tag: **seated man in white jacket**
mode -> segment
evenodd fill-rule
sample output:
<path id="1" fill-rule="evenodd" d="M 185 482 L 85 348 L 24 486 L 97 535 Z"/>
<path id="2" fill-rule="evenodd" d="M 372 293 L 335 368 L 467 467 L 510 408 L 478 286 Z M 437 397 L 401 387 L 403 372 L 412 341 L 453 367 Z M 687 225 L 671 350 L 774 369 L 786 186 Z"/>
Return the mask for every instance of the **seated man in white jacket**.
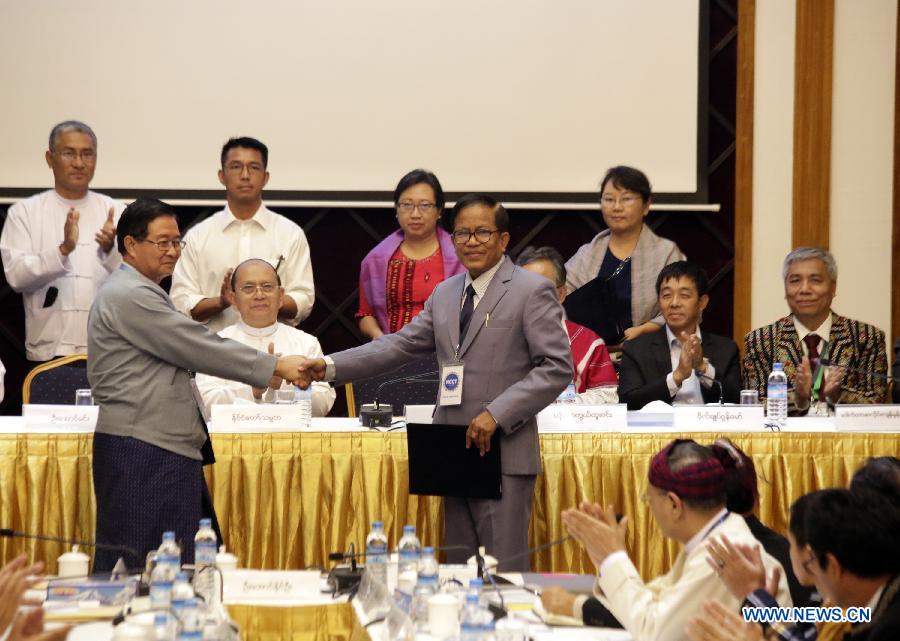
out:
<path id="1" fill-rule="evenodd" d="M 322 357 L 323 353 L 318 340 L 313 336 L 291 326 L 277 322 L 277 316 L 284 293 L 279 277 L 272 265 L 261 259 L 249 259 L 239 264 L 232 274 L 231 282 L 234 298 L 234 306 L 241 316 L 238 322 L 218 332 L 220 336 L 232 339 L 262 351 L 277 354 L 295 354 L 313 358 Z M 292 389 L 291 384 L 277 377 L 272 377 L 268 388 L 254 388 L 242 383 L 198 373 L 196 382 L 207 410 L 214 404 L 271 403 L 275 401 L 275 390 L 281 388 Z M 312 385 L 312 416 L 325 416 L 331 408 L 336 396 L 334 389 L 327 383 L 317 382 Z"/>
<path id="2" fill-rule="evenodd" d="M 712 537 L 726 537 L 734 544 L 759 545 L 742 516 L 727 512 L 726 505 L 724 468 L 711 450 L 691 440 L 674 440 L 652 459 L 649 472 L 649 485 L 643 497 L 663 535 L 684 545 L 669 572 L 645 583 L 627 554 L 625 545 L 626 517 L 618 522 L 611 506 L 605 511 L 598 505 L 583 504 L 580 510 L 570 509 L 563 513 L 563 519 L 571 535 L 582 544 L 599 571 L 594 590 L 596 599 L 591 617 L 594 625 L 625 628 L 636 641 L 677 641 L 689 639 L 684 629 L 691 618 L 702 615 L 703 602 L 714 598 L 736 613 L 740 612 L 741 601 L 732 596 L 707 559 L 707 542 Z M 781 604 L 790 604 L 790 594 L 782 567 L 775 558 L 761 550 L 761 554 L 768 576 L 776 567 L 780 572 L 777 600 Z M 580 611 L 584 601 L 574 605 Z"/>

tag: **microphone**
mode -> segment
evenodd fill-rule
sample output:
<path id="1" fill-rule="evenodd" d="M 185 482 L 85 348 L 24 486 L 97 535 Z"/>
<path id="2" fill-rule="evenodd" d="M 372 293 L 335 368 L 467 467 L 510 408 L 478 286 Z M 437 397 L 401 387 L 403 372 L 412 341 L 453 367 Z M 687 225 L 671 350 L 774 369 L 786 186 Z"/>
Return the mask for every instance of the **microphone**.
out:
<path id="1" fill-rule="evenodd" d="M 108 544 L 94 541 L 90 541 L 57 537 L 40 534 L 33 534 L 21 532 L 8 528 L 0 528 L 0 537 L 13 538 L 19 538 L 52 542 L 88 547 L 92 547 L 99 550 L 104 550 L 123 553 L 130 555 L 139 561 L 143 560 L 140 554 L 132 548 L 124 545 L 112 544 Z"/>
<path id="2" fill-rule="evenodd" d="M 710 381 L 715 384 L 719 392 L 719 398 L 718 405 L 724 405 L 724 390 L 722 385 L 720 381 L 703 373 L 696 369 L 695 368 L 694 373 L 698 378 L 704 379 Z"/>
<path id="3" fill-rule="evenodd" d="M 362 578 L 362 571 L 358 569 L 356 559 L 360 556 L 364 556 L 365 553 L 357 554 L 355 551 L 355 545 L 352 541 L 349 545 L 349 553 L 345 555 L 342 553 L 336 553 L 340 556 L 337 560 L 345 558 L 349 558 L 351 562 L 350 567 L 335 567 L 328 574 L 327 581 L 327 585 L 331 588 L 334 595 L 341 594 L 345 592 L 355 592 L 358 588 Z M 329 559 L 332 559 L 335 553 L 329 553 Z"/>
<path id="4" fill-rule="evenodd" d="M 900 378 L 878 372 L 874 370 L 870 370 L 852 367 L 848 365 L 843 365 L 830 359 L 824 358 L 820 358 L 819 362 L 821 366 L 825 367 L 829 366 L 834 367 L 839 367 L 845 370 L 860 374 L 873 376 L 888 381 L 898 381 Z"/>
<path id="5" fill-rule="evenodd" d="M 343 552 L 337 551 L 328 553 L 328 560 L 333 561 L 351 560 L 351 567 L 339 566 L 334 568 L 328 573 L 327 583 L 332 590 L 334 594 L 341 594 L 345 592 L 355 593 L 361 581 L 364 568 L 358 568 L 357 559 L 367 556 L 366 550 L 356 552 L 354 543 L 350 542 L 349 547 L 349 552 Z M 451 550 L 469 550 L 469 547 L 461 545 L 449 545 L 435 548 L 435 552 Z"/>
<path id="6" fill-rule="evenodd" d="M 546 543 L 539 545 L 503 559 L 504 562 L 507 562 L 529 557 L 534 553 L 539 552 L 563 543 L 570 540 L 574 540 L 572 535 L 567 535 Z M 501 561 L 499 560 L 494 564 L 489 567 L 485 566 L 483 571 L 488 572 L 496 568 Z M 616 514 L 617 520 L 620 520 L 621 515 Z M 506 580 L 501 578 L 501 582 Z"/>
<path id="7" fill-rule="evenodd" d="M 389 427 L 393 418 L 393 409 L 389 404 L 386 409 L 381 407 L 379 400 L 380 395 L 383 389 L 387 386 L 399 383 L 423 383 L 440 382 L 436 379 L 428 378 L 438 375 L 438 371 L 431 371 L 420 374 L 388 380 L 381 383 L 376 389 L 374 396 L 374 400 L 372 404 L 362 404 L 360 410 L 360 417 L 362 425 L 370 428 L 385 427 Z"/>

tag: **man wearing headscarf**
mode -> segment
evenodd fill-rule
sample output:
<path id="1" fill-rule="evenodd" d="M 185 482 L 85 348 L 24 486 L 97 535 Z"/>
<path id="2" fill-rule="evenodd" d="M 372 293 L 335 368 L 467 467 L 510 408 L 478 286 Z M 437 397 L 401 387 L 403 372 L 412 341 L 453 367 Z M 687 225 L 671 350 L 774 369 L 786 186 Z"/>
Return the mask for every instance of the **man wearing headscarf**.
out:
<path id="1" fill-rule="evenodd" d="M 701 613 L 704 601 L 717 597 L 726 607 L 738 610 L 740 603 L 716 577 L 716 572 L 706 560 L 706 546 L 710 535 L 726 535 L 731 542 L 752 545 L 757 542 L 742 516 L 728 512 L 726 505 L 724 467 L 712 450 L 691 440 L 675 440 L 654 456 L 650 465 L 648 489 L 643 497 L 663 534 L 681 543 L 683 547 L 669 572 L 645 584 L 626 551 L 625 540 L 627 517 L 617 522 L 612 505 L 605 509 L 596 504 L 583 503 L 580 509 L 569 509 L 562 515 L 570 533 L 585 549 L 599 572 L 593 591 L 599 603 L 590 623 L 625 628 L 636 641 L 674 641 L 686 639 L 685 627 L 689 619 Z M 783 572 L 778 584 L 778 599 L 787 603 L 791 599 Z M 768 573 L 781 566 L 776 559 L 763 551 L 762 559 Z"/>

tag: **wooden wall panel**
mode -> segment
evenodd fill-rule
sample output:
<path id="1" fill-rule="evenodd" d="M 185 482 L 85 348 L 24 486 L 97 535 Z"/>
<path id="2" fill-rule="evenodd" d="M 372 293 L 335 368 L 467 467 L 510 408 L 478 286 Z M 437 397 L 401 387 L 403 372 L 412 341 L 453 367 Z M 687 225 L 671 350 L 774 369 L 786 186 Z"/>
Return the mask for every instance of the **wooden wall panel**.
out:
<path id="1" fill-rule="evenodd" d="M 738 0 L 737 72 L 736 121 L 735 202 L 735 244 L 734 303 L 733 336 L 736 342 L 741 346 L 743 336 L 751 330 L 752 275 L 753 171 L 755 22 L 756 0 Z"/>
<path id="2" fill-rule="evenodd" d="M 892 281 L 891 292 L 892 308 L 891 325 L 888 336 L 890 350 L 893 341 L 900 335 L 900 10 L 897 14 L 897 38 L 895 48 L 895 102 L 893 203 L 892 236 Z"/>
<path id="3" fill-rule="evenodd" d="M 796 0 L 796 33 L 793 182 L 792 246 L 809 245 L 829 247 L 831 139 L 832 115 L 832 83 L 835 0 Z"/>

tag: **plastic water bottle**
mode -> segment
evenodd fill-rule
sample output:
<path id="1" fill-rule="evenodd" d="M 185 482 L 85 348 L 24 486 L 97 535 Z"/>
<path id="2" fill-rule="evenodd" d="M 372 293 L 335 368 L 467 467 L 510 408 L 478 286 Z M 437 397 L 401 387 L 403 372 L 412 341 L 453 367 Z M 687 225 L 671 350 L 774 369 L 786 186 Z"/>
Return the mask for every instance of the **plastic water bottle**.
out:
<path id="1" fill-rule="evenodd" d="M 312 410 L 312 386 L 305 390 L 295 387 L 294 398 L 294 404 L 298 407 L 300 414 L 300 428 L 308 428 L 311 426 Z"/>
<path id="2" fill-rule="evenodd" d="M 181 626 L 181 631 L 178 637 L 178 641 L 202 641 L 203 631 L 204 614 L 200 606 L 199 600 L 195 598 L 191 598 L 186 600 L 181 612 L 179 619 Z"/>
<path id="3" fill-rule="evenodd" d="M 152 607 L 166 608 L 170 606 L 173 583 L 177 574 L 180 570 L 180 548 L 175 540 L 175 532 L 167 531 L 163 535 L 161 544 L 156 553 L 155 565 L 150 577 L 150 598 Z"/>
<path id="4" fill-rule="evenodd" d="M 459 641 L 480 641 L 482 637 L 482 610 L 479 604 L 479 598 L 477 593 L 470 589 L 466 596 L 466 603 L 461 614 L 460 623 L 460 632 Z"/>
<path id="5" fill-rule="evenodd" d="M 194 538 L 195 548 L 195 566 L 197 571 L 209 565 L 215 565 L 218 548 L 218 540 L 209 518 L 204 518 L 199 520 L 199 528 Z"/>
<path id="6" fill-rule="evenodd" d="M 439 567 L 435 556 L 433 547 L 425 547 L 418 564 L 418 578 L 414 592 L 410 618 L 419 626 L 427 626 L 428 612 L 428 599 L 437 593 L 439 585 Z"/>
<path id="7" fill-rule="evenodd" d="M 154 641 L 175 641 L 175 631 L 174 626 L 170 624 L 169 615 L 165 612 L 156 612 L 154 619 Z"/>
<path id="8" fill-rule="evenodd" d="M 474 577 L 469 580 L 469 585 L 466 593 L 474 593 L 478 598 L 479 604 L 482 608 L 487 607 L 487 599 L 483 589 L 484 583 L 482 579 L 477 577 Z"/>
<path id="9" fill-rule="evenodd" d="M 383 521 L 375 521 L 372 525 L 372 529 L 368 535 L 366 541 L 366 572 L 372 580 L 377 581 L 387 587 L 388 540 L 384 532 Z"/>
<path id="10" fill-rule="evenodd" d="M 163 533 L 162 542 L 157 551 L 157 564 L 163 563 L 171 565 L 174 569 L 176 575 L 181 568 L 181 549 L 175 539 L 175 531 L 167 531 Z"/>
<path id="11" fill-rule="evenodd" d="M 421 544 L 415 533 L 415 525 L 404 525 L 403 530 L 403 535 L 398 544 L 399 565 L 398 572 L 401 575 L 408 571 L 418 575 L 418 565 L 421 555 Z"/>
<path id="12" fill-rule="evenodd" d="M 215 586 L 215 571 L 200 572 L 208 566 L 215 566 L 218 547 L 218 540 L 209 518 L 204 518 L 199 520 L 199 528 L 194 538 L 195 560 L 194 587 L 196 591 L 208 604 L 211 600 L 212 592 Z"/>
<path id="13" fill-rule="evenodd" d="M 190 601 L 195 598 L 195 593 L 190 583 L 186 572 L 179 572 L 173 584 L 171 594 L 171 610 L 173 615 L 179 621 L 183 621 L 185 616 L 185 611 L 188 607 Z"/>
<path id="14" fill-rule="evenodd" d="M 434 548 L 429 546 L 424 548 L 420 559 L 417 566 L 418 578 L 417 584 L 423 584 L 428 586 L 432 589 L 432 593 L 436 593 L 438 588 L 439 566 L 435 556 Z"/>
<path id="15" fill-rule="evenodd" d="M 781 431 L 786 425 L 788 400 L 787 399 L 787 378 L 783 370 L 783 364 L 777 361 L 773 366 L 773 370 L 768 378 L 767 393 L 767 416 L 766 425 Z"/>
<path id="16" fill-rule="evenodd" d="M 167 563 L 161 563 L 157 561 L 151 574 L 150 579 L 150 600 L 152 608 L 169 608 L 171 601 L 171 596 L 175 574 L 173 567 Z"/>

